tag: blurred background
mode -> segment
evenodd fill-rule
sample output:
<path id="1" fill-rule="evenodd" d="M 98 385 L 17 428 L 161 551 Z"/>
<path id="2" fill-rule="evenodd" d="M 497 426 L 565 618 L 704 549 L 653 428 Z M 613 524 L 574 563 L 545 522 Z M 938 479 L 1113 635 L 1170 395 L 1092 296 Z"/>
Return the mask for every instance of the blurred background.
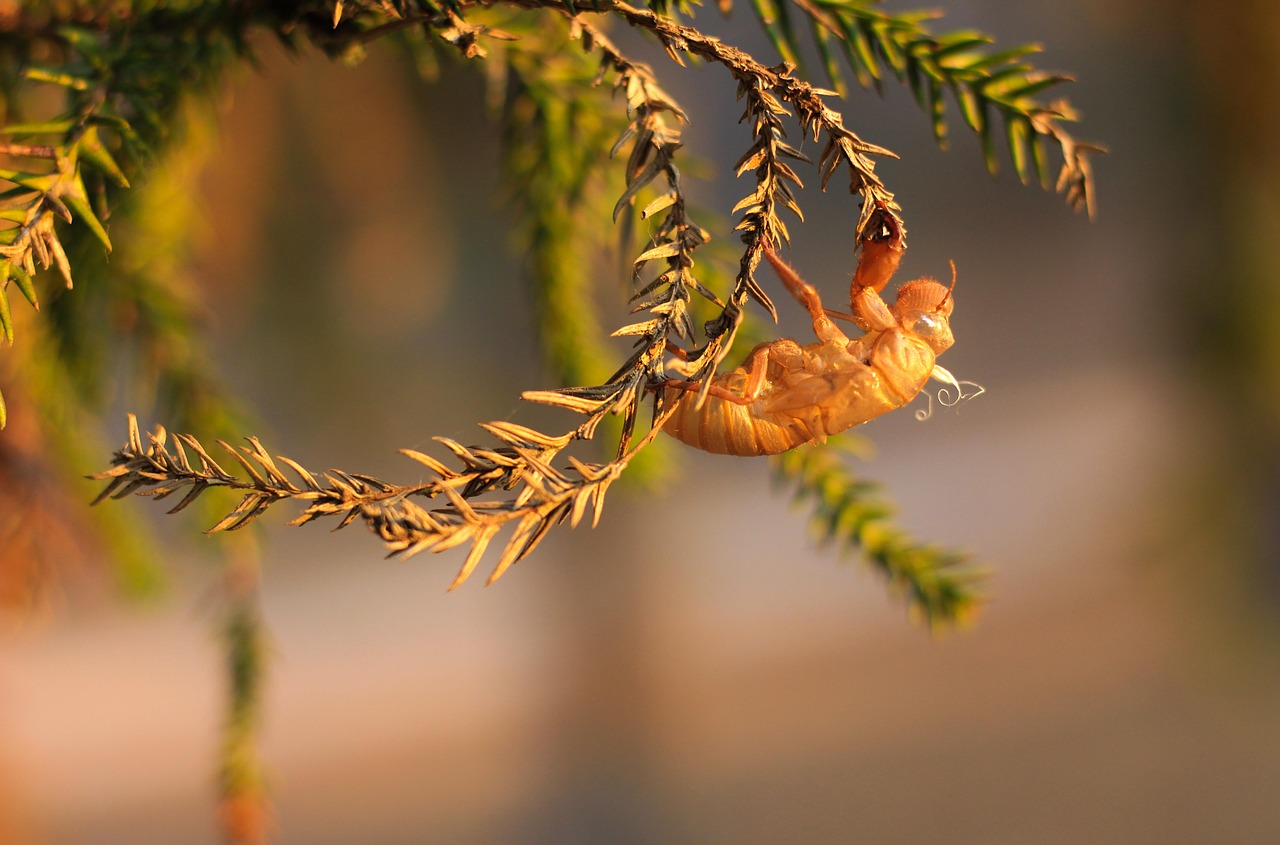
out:
<path id="1" fill-rule="evenodd" d="M 771 484 L 767 463 L 680 450 L 677 477 L 660 490 L 615 489 L 599 530 L 554 531 L 535 554 L 487 590 L 477 581 L 446 595 L 462 552 L 390 562 L 364 529 L 288 528 L 278 513 L 265 517 L 264 614 L 271 633 L 264 741 L 278 843 L 1080 843 L 1280 842 L 1280 572 L 1277 455 L 1280 408 L 1280 156 L 1277 152 L 1280 12 L 1262 1 L 1218 4 L 970 1 L 949 3 L 939 29 L 978 27 L 1008 45 L 1044 41 L 1038 65 L 1080 77 L 1066 92 L 1084 115 L 1077 135 L 1111 146 L 1097 161 L 1100 214 L 1092 225 L 1051 195 L 984 172 L 977 143 L 955 127 L 950 151 L 940 152 L 908 91 L 855 92 L 843 109 L 849 127 L 902 156 L 877 168 L 903 206 L 911 237 L 900 279 L 959 271 L 950 371 L 986 386 L 982 397 L 921 423 L 901 412 L 865 427 L 877 450 L 863 468 L 900 505 L 899 520 L 919 537 L 966 549 L 989 569 L 988 602 L 972 629 L 936 638 L 914 625 L 872 572 L 812 543 L 804 514 Z M 432 434 L 475 440 L 474 422 L 522 415 L 519 391 L 546 384 L 495 169 L 498 152 L 477 76 L 455 66 L 427 87 L 386 47 L 355 69 L 262 45 L 260 69 L 234 86 L 206 164 L 190 173 L 206 217 L 197 262 L 222 369 L 259 414 L 266 445 L 314 468 L 334 466 L 407 482 L 418 474 L 396 448 L 429 448 Z M 122 602 L 95 566 L 69 565 L 49 611 L 0 631 L 0 841 L 28 843 L 216 843 L 213 772 L 224 702 L 216 598 L 220 576 L 191 526 L 160 524 L 175 551 L 173 588 L 160 602 Z M 703 206 L 727 210 L 743 192 L 729 169 L 747 143 L 728 74 L 715 66 L 681 70 L 621 32 L 693 118 L 686 134 Z M 807 189 L 790 260 L 835 302 L 852 267 L 852 201 Z M 727 25 L 707 8 L 697 22 L 763 58 L 773 55 L 743 10 Z M 783 302 L 782 335 L 806 337 L 800 311 Z M 606 325 L 622 323 L 622 281 L 601 310 Z M 155 519 L 161 509 L 141 500 L 109 504 Z"/>

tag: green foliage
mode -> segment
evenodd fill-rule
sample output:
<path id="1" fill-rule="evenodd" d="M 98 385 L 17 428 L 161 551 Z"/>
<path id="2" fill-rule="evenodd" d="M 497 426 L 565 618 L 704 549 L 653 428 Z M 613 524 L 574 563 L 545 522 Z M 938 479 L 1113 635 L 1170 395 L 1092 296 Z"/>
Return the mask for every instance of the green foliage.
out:
<path id="1" fill-rule="evenodd" d="M 51 529 L 56 534 L 89 528 L 115 564 L 118 582 L 132 595 L 152 593 L 164 584 L 165 572 L 139 514 L 130 509 L 82 510 L 81 476 L 107 448 L 96 436 L 96 419 L 105 403 L 121 399 L 114 382 L 124 376 L 132 402 L 158 408 L 182 425 L 222 433 L 242 430 L 246 422 L 210 365 L 199 341 L 202 327 L 184 270 L 194 221 L 191 161 L 201 157 L 208 115 L 206 100 L 223 73 L 245 56 L 242 13 L 222 5 L 195 3 L 143 9 L 122 15 L 28 5 L 12 31 L 0 32 L 0 55 L 15 61 L 4 65 L 4 142 L 0 151 L 15 163 L 0 174 L 8 184 L 1 194 L 0 305 L 5 340 L 15 341 L 7 293 L 16 288 L 41 314 L 20 339 L 11 378 L 5 384 L 20 415 L 40 421 L 40 450 L 28 458 L 39 467 L 0 493 L 3 500 L 52 500 L 50 478 L 75 501 L 68 522 Z M 254 752 L 256 721 L 240 718 L 259 698 L 258 685 L 234 683 L 222 764 L 225 773 L 244 772 Z M 232 606 L 241 636 L 227 637 L 229 659 L 237 659 L 256 619 L 241 612 L 247 598 Z M 245 779 L 226 776 L 223 785 L 228 801 Z M 6 546 L 0 568 L 20 549 Z M 7 480 L 16 473 L 0 456 Z"/>
<path id="2" fill-rule="evenodd" d="M 526 26 L 515 29 L 523 37 L 504 46 L 505 55 L 493 62 L 505 70 L 493 87 L 502 85 L 500 111 L 502 121 L 504 180 L 519 211 L 522 228 L 518 235 L 528 257 L 528 270 L 544 357 L 554 377 L 562 384 L 592 384 L 607 377 L 609 354 L 592 299 L 599 262 L 593 260 L 606 246 L 594 221 L 608 214 L 611 204 L 602 171 L 611 144 L 626 120 L 608 104 L 606 93 L 593 85 L 596 68 L 590 57 L 569 42 L 564 28 L 542 26 L 540 20 L 529 15 Z"/>
<path id="3" fill-rule="evenodd" d="M 796 501 L 812 506 L 811 525 L 818 536 L 841 547 L 859 551 L 869 564 L 885 577 L 893 591 L 905 596 L 912 611 L 920 616 L 931 629 L 963 623 L 971 617 L 980 603 L 976 587 L 982 573 L 966 563 L 965 556 L 917 543 L 891 522 L 893 508 L 880 499 L 878 486 L 855 475 L 839 452 L 843 451 L 837 443 L 829 442 L 825 448 L 799 448 L 775 457 L 772 462 L 780 483 L 794 486 Z"/>
<path id="4" fill-rule="evenodd" d="M 1044 187 L 1056 186 L 1074 208 L 1085 208 L 1092 217 L 1096 208 L 1089 154 L 1104 151 L 1100 145 L 1077 142 L 1062 126 L 1079 118 L 1066 100 L 1045 101 L 1040 97 L 1072 77 L 1038 70 L 1026 60 L 1042 48 L 1034 43 L 991 51 L 992 37 L 971 29 L 935 35 L 927 25 L 941 13 L 930 11 L 893 14 L 877 11 L 878 0 L 798 0 L 795 4 L 806 14 L 810 34 L 829 79 L 840 93 L 845 91 L 844 76 L 836 55 L 841 55 L 862 87 L 880 87 L 889 77 L 909 86 L 921 108 L 930 116 L 936 142 L 945 147 L 948 134 L 945 93 L 948 89 L 959 109 L 964 125 L 980 137 L 987 167 L 993 174 L 998 170 L 997 133 L 1001 134 L 1015 173 L 1025 183 L 1035 176 Z M 754 10 L 784 60 L 796 63 L 801 52 L 800 39 L 785 4 L 769 0 L 754 0 Z M 1057 179 L 1051 178 L 1048 147 L 1056 147 L 1062 162 Z"/>
<path id="5" fill-rule="evenodd" d="M 113 14 L 93 6 L 79 10 L 55 4 L 33 4 L 0 39 L 14 63 L 7 69 L 3 154 L 20 165 L 0 169 L 0 181 L 10 185 L 0 193 L 0 220 L 10 225 L 0 230 L 0 335 L 14 342 L 8 289 L 15 286 L 34 308 L 40 308 L 33 278 L 39 270 L 56 269 L 65 287 L 72 288 L 73 276 L 67 239 L 92 238 L 100 253 L 113 249 L 106 227 L 120 191 L 129 188 L 131 178 L 155 168 L 162 145 L 179 130 L 182 103 L 207 93 L 237 59 L 248 57 L 245 38 L 252 19 L 232 5 L 192 3 L 149 8 L 141 4 L 130 14 Z M 54 114 L 25 117 L 29 108 L 51 100 L 58 103 Z"/>

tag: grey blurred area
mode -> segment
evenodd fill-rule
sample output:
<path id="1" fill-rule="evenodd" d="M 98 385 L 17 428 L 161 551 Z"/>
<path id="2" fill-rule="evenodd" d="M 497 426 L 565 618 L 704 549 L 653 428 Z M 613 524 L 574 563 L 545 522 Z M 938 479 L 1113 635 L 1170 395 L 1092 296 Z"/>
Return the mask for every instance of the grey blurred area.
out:
<path id="1" fill-rule="evenodd" d="M 900 278 L 958 273 L 950 370 L 987 388 L 979 399 L 919 422 L 900 412 L 866 426 L 877 452 L 863 467 L 900 506 L 899 520 L 919 536 L 968 550 L 990 570 L 989 601 L 973 628 L 935 639 L 913 624 L 871 571 L 813 543 L 802 511 L 771 485 L 767 464 L 682 451 L 679 476 L 659 491 L 614 490 L 598 530 L 560 531 L 494 586 L 446 591 L 462 553 L 389 562 L 363 529 L 269 526 L 263 602 L 272 640 L 265 734 L 276 838 L 283 845 L 450 843 L 1115 843 L 1263 845 L 1280 841 L 1280 731 L 1275 403 L 1277 270 L 1276 13 L 1265 5 L 970 1 L 950 4 L 942 27 L 980 27 L 1007 44 L 1044 41 L 1040 65 L 1079 76 L 1067 92 L 1085 116 L 1078 134 L 1112 146 L 1097 163 L 1101 214 L 1092 224 L 1043 191 L 984 174 L 977 145 L 955 125 L 950 151 L 939 152 L 907 91 L 856 92 L 843 108 L 849 127 L 902 156 L 878 167 L 906 211 L 910 245 Z M 533 330 L 476 75 L 452 69 L 437 86 L 422 86 L 385 50 L 354 70 L 265 50 L 262 70 L 239 81 L 225 111 L 219 147 L 197 186 L 207 200 L 208 240 L 198 260 L 224 371 L 262 414 L 265 443 L 301 462 L 409 480 L 415 473 L 396 448 L 430 448 L 433 434 L 476 440 L 475 421 L 523 416 L 519 391 L 543 384 Z M 51 620 L 3 633 L 0 652 L 0 761 L 0 843 L 214 843 L 213 778 L 221 704 L 215 570 L 194 552 L 164 604 L 139 610 L 82 590 Z M 689 153 L 707 159 L 699 203 L 727 210 L 745 190 L 728 169 L 747 143 L 728 75 L 714 66 L 681 71 L 650 50 L 646 57 L 691 116 Z M 836 302 L 852 265 L 853 201 L 806 190 L 789 260 Z M 762 57 L 771 54 L 742 9 L 729 27 L 706 8 L 697 20 Z M 804 336 L 802 314 L 785 303 L 781 333 Z M 625 280 L 604 322 L 623 323 Z"/>

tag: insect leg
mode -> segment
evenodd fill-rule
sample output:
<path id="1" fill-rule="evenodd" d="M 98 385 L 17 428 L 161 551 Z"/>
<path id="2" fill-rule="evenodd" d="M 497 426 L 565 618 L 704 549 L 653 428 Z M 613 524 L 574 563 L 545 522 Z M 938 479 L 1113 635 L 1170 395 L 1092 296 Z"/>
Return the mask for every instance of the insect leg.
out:
<path id="1" fill-rule="evenodd" d="M 855 324 L 867 332 L 881 332 L 897 328 L 899 324 L 890 309 L 876 290 L 870 287 L 862 288 L 855 287 L 852 292 L 851 305 Z"/>
<path id="2" fill-rule="evenodd" d="M 689 355 L 688 351 L 668 339 L 665 344 L 666 351 L 683 361 L 687 362 L 689 359 Z"/>
<path id="3" fill-rule="evenodd" d="M 732 403 L 742 405 L 749 405 L 758 399 L 766 383 L 768 360 L 772 344 L 766 343 L 754 348 L 740 369 L 746 373 L 746 380 L 740 393 L 720 384 L 718 379 L 709 386 L 708 394 Z M 701 389 L 701 383 L 668 379 L 665 385 L 689 392 L 695 392 Z"/>
<path id="4" fill-rule="evenodd" d="M 825 344 L 834 341 L 847 341 L 847 337 L 831 320 L 827 315 L 817 291 L 800 277 L 797 272 L 778 257 L 769 244 L 763 246 L 763 253 L 789 292 L 797 299 L 810 315 L 816 337 Z"/>

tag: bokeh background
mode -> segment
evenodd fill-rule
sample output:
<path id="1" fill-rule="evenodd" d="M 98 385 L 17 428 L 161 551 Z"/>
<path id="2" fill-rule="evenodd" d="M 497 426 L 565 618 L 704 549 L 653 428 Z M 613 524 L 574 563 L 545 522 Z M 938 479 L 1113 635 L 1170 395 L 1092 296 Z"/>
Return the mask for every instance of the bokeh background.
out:
<path id="1" fill-rule="evenodd" d="M 763 462 L 682 451 L 679 474 L 660 490 L 615 490 L 599 530 L 559 531 L 494 587 L 445 592 L 462 552 L 390 562 L 363 529 L 290 528 L 268 515 L 263 601 L 272 639 L 264 735 L 279 843 L 422 843 L 1270 843 L 1280 841 L 1280 566 L 1276 543 L 1280 179 L 1279 12 L 1267 3 L 965 2 L 948 3 L 945 28 L 979 27 L 1009 44 L 1043 40 L 1042 66 L 1079 75 L 1068 93 L 1085 116 L 1079 134 L 1112 147 L 1097 163 L 1101 213 L 1092 225 L 1048 194 L 984 172 L 976 143 L 958 129 L 944 154 L 906 90 L 854 94 L 844 110 L 848 126 L 903 156 L 878 168 L 901 202 L 912 234 L 902 278 L 960 271 L 950 370 L 987 388 L 983 397 L 921 423 L 897 413 L 865 427 L 877 450 L 864 468 L 900 504 L 900 521 L 921 537 L 968 549 L 991 570 L 988 605 L 973 629 L 936 639 L 911 624 L 871 571 L 816 545 Z M 477 76 L 456 67 L 427 87 L 388 49 L 354 69 L 263 45 L 261 67 L 234 86 L 209 161 L 190 176 L 206 215 L 197 263 L 222 368 L 260 415 L 267 444 L 309 466 L 336 466 L 405 481 L 415 473 L 396 448 L 429 448 L 432 434 L 474 440 L 474 422 L 522 414 L 518 392 L 545 383 L 496 170 L 497 149 Z M 94 566 L 68 567 L 53 610 L 0 633 L 0 817 L 14 843 L 215 843 L 214 771 L 223 696 L 217 627 L 219 575 L 194 531 L 162 525 L 174 544 L 173 590 L 149 605 L 120 601 Z M 648 50 L 657 72 L 691 116 L 689 152 L 706 160 L 700 203 L 725 210 L 743 192 L 728 170 L 746 142 L 728 75 L 716 67 L 680 70 Z M 835 299 L 851 267 L 852 201 L 805 192 L 806 224 L 793 226 L 795 266 Z M 772 53 L 742 11 L 727 25 L 706 9 L 698 21 L 763 57 Z M 602 299 L 606 324 L 622 321 L 619 297 Z M 785 313 L 781 333 L 804 336 L 799 313 Z M 113 504 L 152 517 L 160 508 L 140 501 Z"/>

